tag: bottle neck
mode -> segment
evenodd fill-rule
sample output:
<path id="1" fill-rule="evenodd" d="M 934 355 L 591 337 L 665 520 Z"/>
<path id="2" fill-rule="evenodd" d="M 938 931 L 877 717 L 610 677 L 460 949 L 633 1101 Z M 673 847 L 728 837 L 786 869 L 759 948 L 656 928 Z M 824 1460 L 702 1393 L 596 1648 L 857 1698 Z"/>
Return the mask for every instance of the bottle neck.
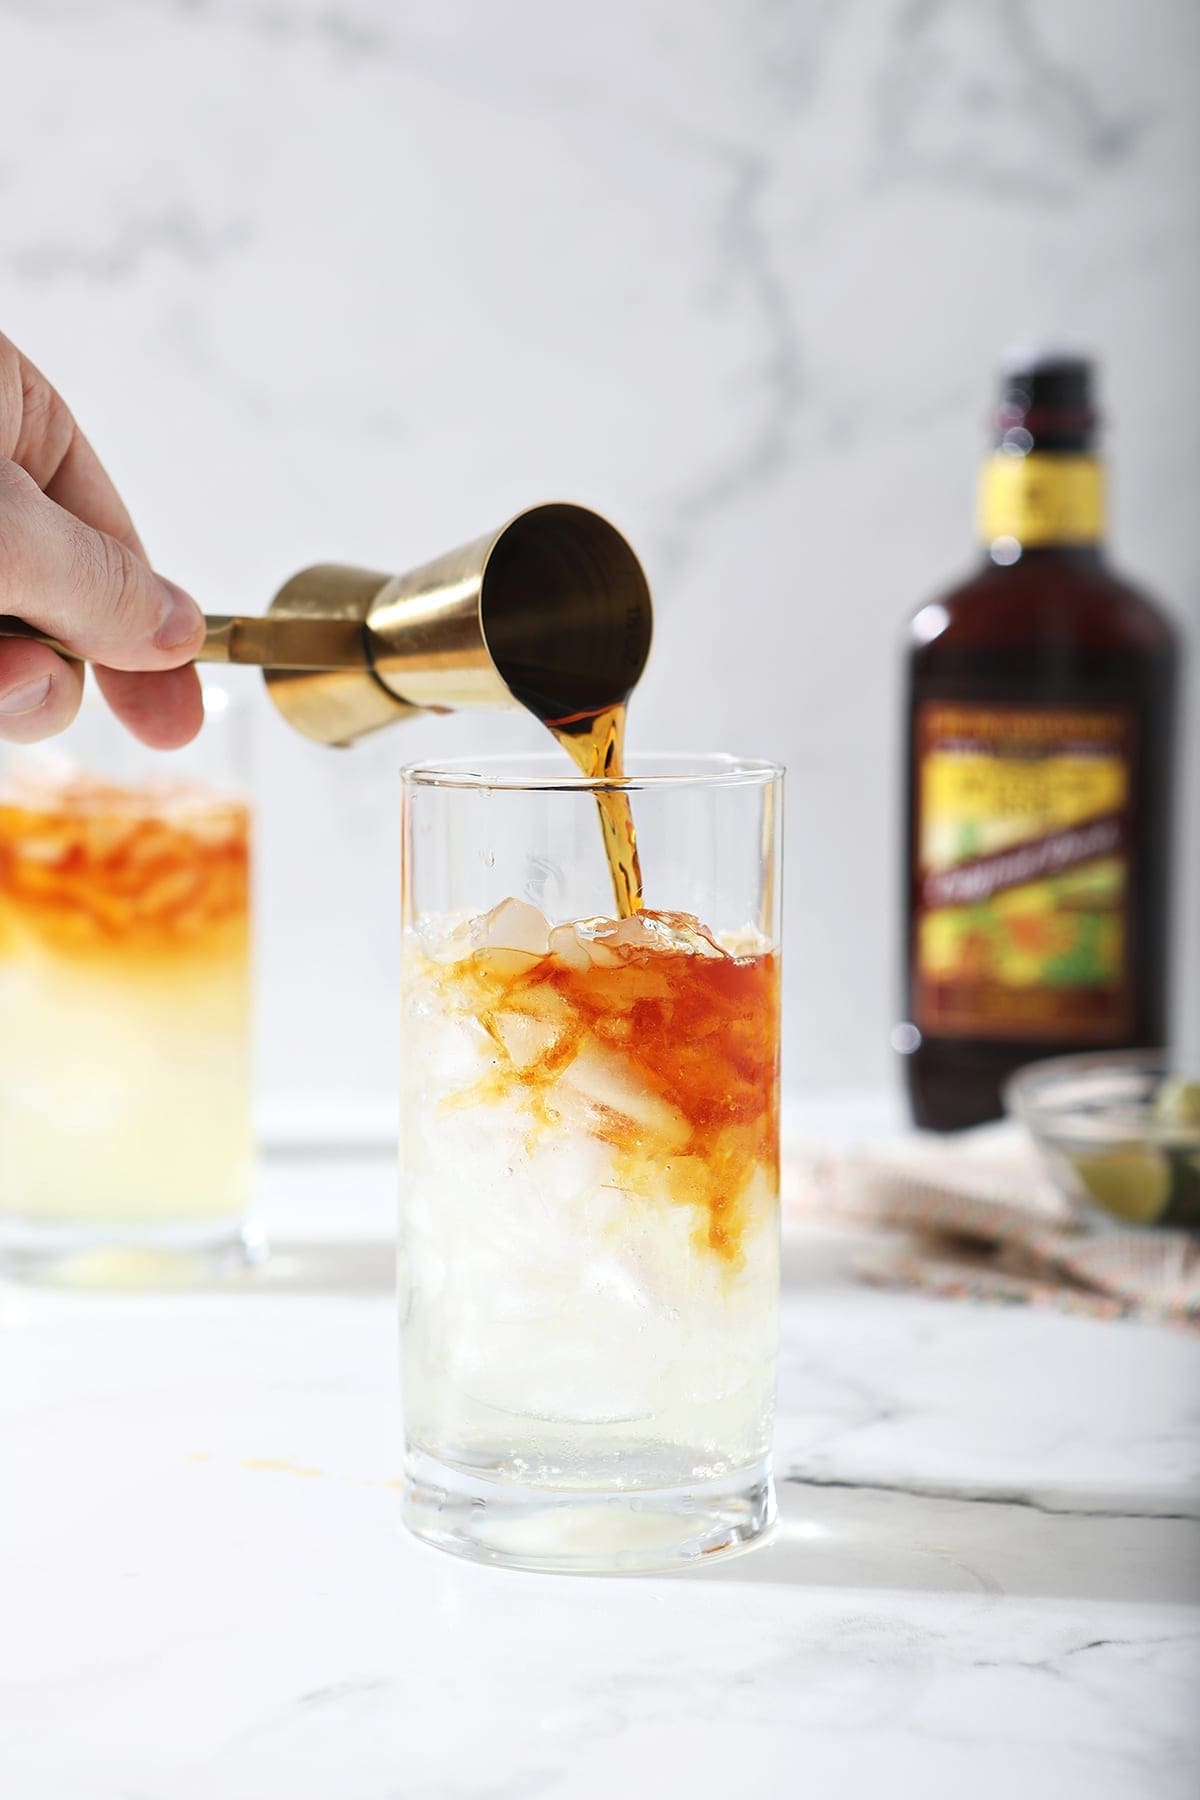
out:
<path id="1" fill-rule="evenodd" d="M 1023 552 L 1044 550 L 1097 551 L 1103 541 L 1106 521 L 1103 466 L 1093 453 L 1032 450 L 1022 455 L 1000 448 L 984 464 L 979 488 L 978 531 L 984 546 L 997 562 L 1013 561 Z"/>

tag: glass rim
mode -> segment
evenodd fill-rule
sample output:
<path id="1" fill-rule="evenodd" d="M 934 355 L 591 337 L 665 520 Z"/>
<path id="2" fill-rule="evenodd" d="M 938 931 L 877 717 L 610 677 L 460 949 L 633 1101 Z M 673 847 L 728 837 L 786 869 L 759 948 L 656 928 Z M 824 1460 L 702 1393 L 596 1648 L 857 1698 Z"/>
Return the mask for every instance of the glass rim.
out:
<path id="1" fill-rule="evenodd" d="M 482 791 L 549 792 L 590 792 L 729 787 L 764 787 L 784 780 L 785 766 L 770 760 L 740 757 L 727 753 L 639 752 L 629 758 L 630 772 L 618 779 L 610 775 L 591 777 L 562 764 L 563 752 L 496 753 L 481 757 L 464 756 L 405 764 L 399 772 L 405 787 Z M 638 763 L 679 764 L 679 769 L 638 769 Z"/>

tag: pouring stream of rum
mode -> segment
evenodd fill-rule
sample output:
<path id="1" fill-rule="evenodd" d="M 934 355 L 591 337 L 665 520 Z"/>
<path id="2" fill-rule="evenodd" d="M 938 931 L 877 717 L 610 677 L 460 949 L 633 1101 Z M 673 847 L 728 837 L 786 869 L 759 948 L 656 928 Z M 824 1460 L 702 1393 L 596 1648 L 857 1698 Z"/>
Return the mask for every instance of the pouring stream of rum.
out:
<path id="1" fill-rule="evenodd" d="M 623 757 L 627 704 L 623 700 L 610 707 L 545 722 L 558 742 L 588 779 L 623 779 Z M 631 803 L 627 793 L 617 789 L 601 790 L 595 794 L 606 856 L 612 881 L 618 917 L 627 917 L 643 909 L 642 882 Z"/>

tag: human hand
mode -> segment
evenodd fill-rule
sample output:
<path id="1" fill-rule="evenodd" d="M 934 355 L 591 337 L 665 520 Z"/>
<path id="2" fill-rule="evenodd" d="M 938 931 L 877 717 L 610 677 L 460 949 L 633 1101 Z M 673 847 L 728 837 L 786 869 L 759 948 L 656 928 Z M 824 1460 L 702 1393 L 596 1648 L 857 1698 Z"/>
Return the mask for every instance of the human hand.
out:
<path id="1" fill-rule="evenodd" d="M 112 710 L 143 743 L 162 750 L 179 747 L 195 736 L 202 719 L 201 689 L 191 661 L 203 640 L 204 622 L 198 606 L 184 591 L 154 573 L 122 501 L 61 397 L 13 344 L 0 333 L 0 612 L 16 615 L 93 663 L 96 680 Z M 0 738 L 28 744 L 63 730 L 76 715 L 82 694 L 83 670 L 43 645 L 17 638 L 0 640 Z"/>

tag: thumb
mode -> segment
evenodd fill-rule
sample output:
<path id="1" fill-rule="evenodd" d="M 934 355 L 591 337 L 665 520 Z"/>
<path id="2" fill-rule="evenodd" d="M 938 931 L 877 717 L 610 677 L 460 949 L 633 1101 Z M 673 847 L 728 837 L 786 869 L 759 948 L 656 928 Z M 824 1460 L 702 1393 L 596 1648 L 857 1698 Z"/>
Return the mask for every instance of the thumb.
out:
<path id="1" fill-rule="evenodd" d="M 14 463 L 0 458 L 0 612 L 9 612 L 58 639 L 73 652 L 114 669 L 151 670 L 173 667 L 191 660 L 200 645 L 205 625 L 199 607 L 183 590 L 153 573 L 133 551 L 113 537 L 88 526 L 43 494 L 36 482 Z"/>

